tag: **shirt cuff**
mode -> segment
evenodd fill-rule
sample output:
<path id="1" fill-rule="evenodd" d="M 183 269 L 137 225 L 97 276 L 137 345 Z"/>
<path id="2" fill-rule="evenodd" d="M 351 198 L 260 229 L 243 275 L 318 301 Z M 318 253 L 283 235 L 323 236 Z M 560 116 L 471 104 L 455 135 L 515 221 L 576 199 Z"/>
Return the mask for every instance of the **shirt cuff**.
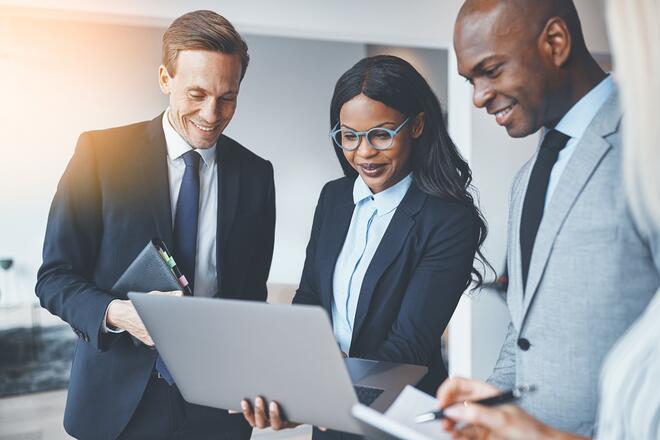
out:
<path id="1" fill-rule="evenodd" d="M 124 329 L 117 328 L 113 326 L 109 326 L 107 323 L 107 318 L 108 310 L 113 301 L 119 301 L 116 299 L 112 301 L 111 301 L 106 309 L 101 329 L 103 333 L 116 333 L 114 334 L 122 333 L 126 330 Z"/>

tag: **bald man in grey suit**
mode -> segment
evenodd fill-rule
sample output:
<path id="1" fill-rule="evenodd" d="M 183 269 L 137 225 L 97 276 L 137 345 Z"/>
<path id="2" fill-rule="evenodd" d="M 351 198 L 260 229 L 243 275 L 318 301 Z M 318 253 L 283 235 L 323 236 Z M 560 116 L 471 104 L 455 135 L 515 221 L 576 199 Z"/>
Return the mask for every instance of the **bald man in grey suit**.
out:
<path id="1" fill-rule="evenodd" d="M 596 417 L 599 369 L 608 350 L 648 305 L 659 285 L 657 237 L 644 237 L 637 231 L 627 208 L 623 190 L 620 123 L 622 118 L 615 81 L 601 69 L 586 48 L 577 12 L 571 0 L 523 1 L 467 0 L 457 19 L 454 41 L 460 73 L 474 85 L 474 105 L 487 109 L 512 137 L 523 137 L 542 129 L 542 141 L 536 153 L 516 176 L 510 197 L 508 244 L 509 285 L 506 299 L 512 320 L 499 358 L 488 384 L 458 378 L 444 383 L 438 393 L 441 406 L 451 404 L 522 384 L 536 384 L 538 391 L 523 400 L 520 406 L 543 423 L 570 433 L 591 435 Z"/>

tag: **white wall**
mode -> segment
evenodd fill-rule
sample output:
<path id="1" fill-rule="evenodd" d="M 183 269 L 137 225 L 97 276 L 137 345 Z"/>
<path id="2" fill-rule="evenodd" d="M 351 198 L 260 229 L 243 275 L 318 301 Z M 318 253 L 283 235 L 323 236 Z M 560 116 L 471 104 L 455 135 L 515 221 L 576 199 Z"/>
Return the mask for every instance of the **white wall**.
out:
<path id="1" fill-rule="evenodd" d="M 188 11 L 199 9 L 212 9 L 226 16 L 243 32 L 255 35 L 281 36 L 367 43 L 433 47 L 447 47 L 451 39 L 453 22 L 462 0 L 416 0 L 412 3 L 395 0 L 278 0 L 197 0 L 177 1 L 147 0 L 136 1 L 132 0 L 96 1 L 80 0 L 0 0 L 0 4 L 36 8 L 42 11 L 53 11 L 60 15 L 86 20 L 126 21 L 133 22 L 140 20 L 145 23 L 165 26 L 174 18 Z"/>
<path id="2" fill-rule="evenodd" d="M 583 31 L 588 48 L 591 52 L 601 54 L 609 54 L 610 50 L 605 17 L 605 0 L 574 0 L 579 15 L 581 20 Z"/>
<path id="3" fill-rule="evenodd" d="M 73 151 L 77 137 L 81 131 L 120 125 L 156 117 L 168 103 L 156 84 L 162 30 L 157 28 L 12 17 L 0 20 L 0 65 L 4 106 L 0 106 L 0 153 L 3 159 L 0 163 L 0 258 L 13 257 L 16 265 L 7 273 L 0 273 L 0 302 L 24 302 L 34 299 L 33 289 L 39 265 L 48 209 L 58 181 Z M 237 114 L 226 132 L 257 153 L 271 160 L 275 169 L 278 213 L 275 257 L 271 273 L 271 281 L 298 283 L 314 208 L 323 182 L 340 176 L 340 170 L 327 136 L 329 103 L 335 81 L 341 73 L 365 54 L 365 45 L 248 36 L 252 61 L 242 87 Z"/>
<path id="4" fill-rule="evenodd" d="M 454 21 L 463 0 L 417 0 L 410 2 L 395 0 L 278 0 L 197 0 L 177 1 L 147 0 L 136 1 L 132 0 L 96 1 L 82 0 L 0 0 L 0 4 L 23 8 L 28 7 L 37 10 L 28 12 L 33 17 L 35 13 L 50 14 L 87 21 L 98 20 L 125 23 L 137 23 L 164 27 L 174 18 L 188 11 L 199 9 L 211 9 L 227 16 L 243 32 L 255 35 L 280 36 L 403 46 L 438 48 L 451 48 Z M 607 53 L 608 48 L 602 0 L 574 0 L 581 16 L 588 44 L 592 51 Z"/>
<path id="5" fill-rule="evenodd" d="M 448 101 L 448 50 L 440 49 L 416 48 L 410 47 L 375 45 L 367 45 L 367 56 L 373 56 L 385 54 L 397 56 L 409 62 L 426 80 L 440 101 L 443 112 L 446 117 Z"/>

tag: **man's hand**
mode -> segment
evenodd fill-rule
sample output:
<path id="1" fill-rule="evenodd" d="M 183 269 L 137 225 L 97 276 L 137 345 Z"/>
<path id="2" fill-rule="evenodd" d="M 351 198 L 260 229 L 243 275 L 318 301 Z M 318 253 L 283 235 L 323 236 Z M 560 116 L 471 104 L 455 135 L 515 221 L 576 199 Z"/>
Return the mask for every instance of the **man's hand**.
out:
<path id="1" fill-rule="evenodd" d="M 452 433 L 454 439 L 503 440 L 545 440 L 554 439 L 559 440 L 578 439 L 582 438 L 554 430 L 535 419 L 517 406 L 509 404 L 491 407 L 482 406 L 471 402 L 495 395 L 500 391 L 496 388 L 480 381 L 461 378 L 452 378 L 444 382 L 439 389 L 437 394 L 439 407 L 445 408 L 445 413 L 449 418 L 442 421 L 443 428 Z M 468 425 L 460 428 L 456 424 L 460 422 Z"/>
<path id="2" fill-rule="evenodd" d="M 147 331 L 144 325 L 136 311 L 134 306 L 130 300 L 113 300 L 108 307 L 106 321 L 106 325 L 112 326 L 125 330 L 149 347 L 154 346 L 154 343 Z M 148 294 L 154 294 L 176 296 L 183 296 L 183 291 L 171 291 L 167 292 L 153 291 Z"/>

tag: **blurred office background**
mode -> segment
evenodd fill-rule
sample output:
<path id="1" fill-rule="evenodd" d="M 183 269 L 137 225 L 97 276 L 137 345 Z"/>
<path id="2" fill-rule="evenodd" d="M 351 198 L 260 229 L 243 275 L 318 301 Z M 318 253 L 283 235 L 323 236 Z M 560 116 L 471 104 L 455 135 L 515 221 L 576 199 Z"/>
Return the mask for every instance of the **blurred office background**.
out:
<path id="1" fill-rule="evenodd" d="M 427 78 L 446 111 L 450 132 L 473 169 L 474 181 L 490 230 L 485 253 L 496 269 L 504 268 L 506 240 L 507 193 L 516 170 L 533 154 L 537 137 L 514 140 L 486 113 L 471 106 L 471 87 L 456 74 L 455 59 L 451 49 L 453 22 L 462 0 L 417 0 L 413 3 L 388 0 L 278 0 L 203 0 L 179 1 L 0 0 L 0 235 L 0 439 L 66 439 L 61 422 L 73 336 L 70 329 L 38 306 L 34 288 L 49 206 L 58 181 L 72 153 L 79 133 L 155 118 L 168 103 L 156 84 L 162 32 L 175 17 L 193 9 L 212 9 L 226 16 L 246 38 L 252 60 L 242 85 L 237 112 L 226 133 L 274 164 L 277 196 L 277 222 L 275 252 L 271 273 L 272 301 L 285 301 L 298 283 L 316 201 L 322 185 L 341 174 L 327 134 L 331 94 L 337 77 L 363 56 L 388 53 L 407 59 Z M 500 297 L 488 289 L 463 299 L 450 325 L 448 343 L 450 372 L 486 378 L 497 357 L 509 316 Z M 609 50 L 601 0 L 576 0 L 590 49 L 607 65 Z M 257 433 L 258 438 L 307 439 L 309 428 L 303 427 L 291 433 Z"/>

